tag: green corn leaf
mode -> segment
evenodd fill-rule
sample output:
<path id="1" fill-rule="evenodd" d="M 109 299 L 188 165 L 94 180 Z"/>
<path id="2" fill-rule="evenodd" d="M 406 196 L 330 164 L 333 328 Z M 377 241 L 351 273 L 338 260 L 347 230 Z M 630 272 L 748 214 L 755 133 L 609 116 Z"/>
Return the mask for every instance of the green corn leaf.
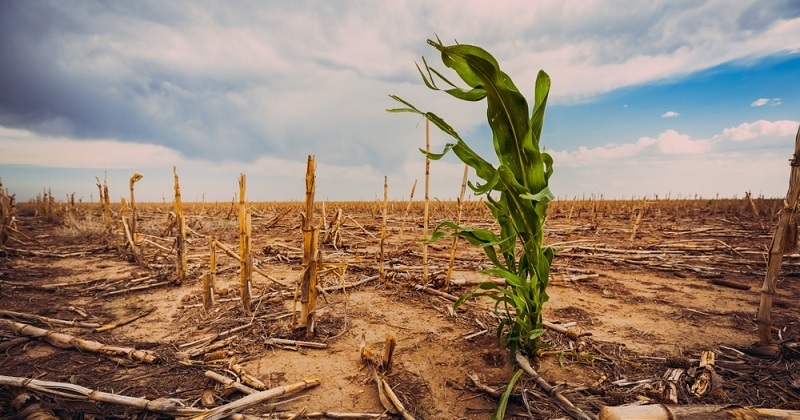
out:
<path id="1" fill-rule="evenodd" d="M 491 420 L 503 420 L 507 409 L 507 405 L 514 386 L 521 376 L 524 370 L 519 369 L 512 378 L 509 384 L 506 389 L 501 396 L 497 409 L 491 417 Z"/>
<path id="2" fill-rule="evenodd" d="M 443 64 L 455 72 L 467 87 L 461 88 L 423 60 L 416 68 L 428 89 L 442 91 L 455 98 L 473 102 L 486 98 L 486 113 L 492 136 L 492 142 L 499 164 L 495 167 L 469 147 L 452 127 L 434 113 L 422 111 L 396 96 L 390 96 L 405 107 L 389 111 L 418 113 L 456 141 L 446 145 L 441 153 L 423 152 L 431 160 L 438 160 L 451 151 L 476 172 L 482 182 L 468 183 L 476 195 L 485 195 L 485 203 L 497 222 L 499 233 L 486 230 L 470 229 L 450 222 L 439 224 L 431 237 L 431 241 L 451 236 L 464 238 L 473 245 L 481 247 L 495 267 L 483 272 L 504 278 L 506 285 L 498 285 L 493 282 L 482 283 L 458 299 L 454 306 L 458 307 L 467 299 L 484 296 L 494 300 L 494 310 L 498 317 L 497 340 L 508 349 L 512 359 L 518 348 L 534 355 L 542 329 L 542 308 L 548 297 L 546 291 L 554 250 L 543 246 L 544 226 L 548 204 L 555 197 L 547 185 L 554 169 L 552 156 L 539 149 L 546 105 L 551 85 L 550 77 L 542 70 L 537 75 L 532 108 L 507 74 L 503 72 L 493 56 L 479 47 L 460 44 L 445 46 L 438 40 L 427 42 L 440 52 Z M 446 90 L 438 88 L 436 79 L 447 86 Z"/>

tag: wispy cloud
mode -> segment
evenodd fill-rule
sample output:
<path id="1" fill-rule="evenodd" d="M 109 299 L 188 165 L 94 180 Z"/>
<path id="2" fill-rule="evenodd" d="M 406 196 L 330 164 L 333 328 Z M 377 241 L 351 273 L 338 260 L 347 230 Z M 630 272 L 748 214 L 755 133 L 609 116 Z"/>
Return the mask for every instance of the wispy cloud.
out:
<path id="1" fill-rule="evenodd" d="M 661 115 L 661 118 L 672 118 L 676 117 L 680 115 L 678 112 L 672 111 L 667 111 Z"/>
<path id="2" fill-rule="evenodd" d="M 782 104 L 782 102 L 781 98 L 759 98 L 751 103 L 750 107 L 759 107 L 767 105 L 773 106 L 777 106 Z"/>

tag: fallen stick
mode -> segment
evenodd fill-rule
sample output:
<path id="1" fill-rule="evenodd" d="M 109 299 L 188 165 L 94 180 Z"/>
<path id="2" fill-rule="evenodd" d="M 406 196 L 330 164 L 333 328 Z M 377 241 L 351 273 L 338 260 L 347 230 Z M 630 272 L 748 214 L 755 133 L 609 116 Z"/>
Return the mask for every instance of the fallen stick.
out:
<path id="1" fill-rule="evenodd" d="M 0 375 L 0 385 L 26 389 L 46 394 L 51 396 L 81 400 L 102 402 L 127 406 L 174 416 L 185 416 L 201 414 L 204 410 L 185 408 L 180 401 L 173 399 L 163 399 L 149 400 L 142 398 L 132 397 L 92 390 L 75 384 L 58 382 L 43 381 L 34 379 L 5 376 Z"/>
<path id="2" fill-rule="evenodd" d="M 282 396 L 286 394 L 303 390 L 319 385 L 322 382 L 316 378 L 311 377 L 302 379 L 304 381 L 254 393 L 235 401 L 215 408 L 192 418 L 192 420 L 220 420 L 243 409 L 266 400 Z"/>
<path id="3" fill-rule="evenodd" d="M 57 347 L 64 348 L 76 348 L 81 350 L 113 356 L 125 356 L 132 360 L 148 363 L 154 363 L 159 359 L 153 352 L 146 350 L 139 350 L 132 348 L 112 346 L 93 341 L 82 339 L 71 335 L 50 331 L 26 324 L 8 320 L 0 319 L 0 327 L 12 330 L 17 334 L 35 338 L 40 338 Z"/>
<path id="4" fill-rule="evenodd" d="M 35 290 L 44 291 L 50 293 L 54 293 L 58 287 L 52 287 L 48 285 L 44 285 L 42 286 L 25 283 L 20 282 L 8 281 L 0 280 L 0 285 L 6 285 L 14 287 L 20 287 L 27 288 Z"/>
<path id="5" fill-rule="evenodd" d="M 473 383 L 475 387 L 484 392 L 496 398 L 500 398 L 502 395 L 502 391 L 492 388 L 480 382 L 478 376 L 473 373 L 468 373 L 467 375 Z"/>
<path id="6" fill-rule="evenodd" d="M 183 353 L 177 353 L 181 356 L 185 356 L 188 358 L 194 358 L 201 355 L 220 349 L 228 345 L 234 341 L 238 336 L 233 334 L 232 336 L 217 342 Z"/>
<path id="7" fill-rule="evenodd" d="M 101 326 L 95 329 L 95 332 L 102 332 L 126 325 L 146 316 L 153 312 L 157 308 L 153 307 L 140 313 L 125 319 L 118 321 L 118 322 Z"/>
<path id="8" fill-rule="evenodd" d="M 505 279 L 496 279 L 488 278 L 486 279 L 452 279 L 451 282 L 452 285 L 462 286 L 473 285 L 479 285 L 483 283 L 490 282 L 500 286 L 505 286 Z"/>
<path id="9" fill-rule="evenodd" d="M 708 419 L 734 419 L 771 420 L 790 420 L 800 418 L 800 411 L 792 410 L 756 408 L 746 408 L 733 405 L 729 406 L 710 405 L 671 406 L 659 404 L 650 405 L 603 407 L 599 415 L 599 420 L 686 420 L 703 418 Z"/>
<path id="10" fill-rule="evenodd" d="M 254 376 L 245 371 L 243 367 L 235 362 L 234 359 L 231 359 L 228 368 L 233 372 L 240 378 L 242 382 L 248 386 L 257 390 L 262 391 L 268 387 L 263 382 Z"/>
<path id="11" fill-rule="evenodd" d="M 301 415 L 298 413 L 292 413 L 284 412 L 271 414 L 274 418 L 285 419 L 310 418 L 321 418 L 344 419 L 376 419 L 387 418 L 383 413 L 360 413 L 334 412 L 326 411 L 324 412 L 308 412 Z"/>
<path id="12" fill-rule="evenodd" d="M 84 256 L 93 252 L 93 250 L 76 252 L 64 254 L 60 254 L 45 252 L 19 249 L 4 247 L 4 251 L 24 255 L 41 257 L 64 258 L 77 257 Z"/>
<path id="13" fill-rule="evenodd" d="M 222 384 L 227 388 L 232 388 L 249 395 L 259 392 L 257 390 L 249 387 L 241 383 L 212 371 L 205 371 L 204 376 Z"/>
<path id="14" fill-rule="evenodd" d="M 64 326 L 86 328 L 99 328 L 101 324 L 78 321 L 71 321 L 47 317 L 34 314 L 24 313 L 7 310 L 0 310 L 0 314 L 6 315 L 11 317 L 24 319 L 41 321 L 41 322 L 49 324 L 55 324 Z"/>
<path id="15" fill-rule="evenodd" d="M 287 346 L 304 347 L 318 349 L 323 349 L 327 348 L 327 343 L 322 343 L 306 341 L 291 340 L 285 339 L 276 338 L 272 338 L 264 341 L 263 343 L 266 345 L 276 345 Z"/>
<path id="16" fill-rule="evenodd" d="M 406 420 L 416 420 L 406 409 L 389 385 L 387 381 L 381 378 L 381 382 L 383 389 L 393 405 L 402 416 Z"/>
<path id="17" fill-rule="evenodd" d="M 413 287 L 417 290 L 422 291 L 435 296 L 441 297 L 450 301 L 455 302 L 459 299 L 454 295 L 434 289 L 421 285 L 417 285 Z"/>
<path id="18" fill-rule="evenodd" d="M 0 343 L 0 351 L 5 351 L 22 344 L 26 343 L 30 341 L 30 339 L 26 337 L 20 337 L 13 339 Z"/>
<path id="19" fill-rule="evenodd" d="M 188 343 L 180 344 L 177 348 L 184 348 L 209 343 L 219 338 L 223 338 L 230 335 L 249 328 L 253 326 L 252 322 L 215 334 Z"/>
<path id="20" fill-rule="evenodd" d="M 347 216 L 346 219 L 348 219 L 354 223 L 364 232 L 368 235 L 375 239 L 378 239 L 378 237 L 372 233 L 367 230 L 360 224 L 354 219 L 350 216 Z"/>
<path id="21" fill-rule="evenodd" d="M 574 339 L 578 339 L 579 337 L 592 335 L 592 332 L 585 332 L 579 333 L 575 331 L 557 324 L 550 322 L 546 321 L 542 321 L 544 327 L 568 336 Z"/>
<path id="22" fill-rule="evenodd" d="M 532 377 L 537 384 L 539 386 L 545 391 L 552 396 L 557 404 L 561 408 L 574 419 L 583 420 L 593 420 L 586 413 L 572 403 L 538 374 L 531 366 L 528 360 L 523 354 L 518 352 L 516 355 L 516 360 L 519 365 L 526 373 Z"/>
<path id="23" fill-rule="evenodd" d="M 145 285 L 128 288 L 114 291 L 103 294 L 101 296 L 105 297 L 120 294 L 129 292 L 138 291 L 154 288 L 169 284 L 168 280 L 163 282 L 160 282 L 148 285 Z"/>
<path id="24" fill-rule="evenodd" d="M 745 284 L 739 283 L 733 281 L 716 278 L 709 278 L 708 281 L 709 283 L 717 285 L 736 289 L 741 290 L 750 290 L 751 286 Z"/>
<path id="25" fill-rule="evenodd" d="M 273 282 L 283 287 L 291 287 L 287 285 L 276 279 L 270 275 L 265 272 L 260 268 L 255 265 L 253 265 L 253 270 L 264 277 Z"/>
<path id="26" fill-rule="evenodd" d="M 349 288 L 353 288 L 369 282 L 378 279 L 379 276 L 375 275 L 375 276 L 368 277 L 358 281 L 351 283 L 346 283 L 333 286 L 329 286 L 324 288 L 318 289 L 324 292 L 328 293 L 340 291 L 345 290 Z M 281 296 L 288 297 L 294 296 L 294 291 L 281 292 Z"/>

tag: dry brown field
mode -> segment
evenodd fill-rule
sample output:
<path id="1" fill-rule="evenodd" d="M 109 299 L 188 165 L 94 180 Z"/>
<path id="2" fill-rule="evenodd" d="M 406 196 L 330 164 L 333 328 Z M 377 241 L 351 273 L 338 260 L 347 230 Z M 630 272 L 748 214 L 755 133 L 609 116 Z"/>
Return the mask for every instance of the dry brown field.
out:
<path id="1" fill-rule="evenodd" d="M 302 202 L 292 203 L 251 203 L 254 265 L 270 277 L 252 273 L 253 311 L 247 315 L 239 299 L 239 262 L 220 252 L 217 259 L 216 301 L 209 311 L 202 307 L 200 278 L 209 267 L 209 238 L 213 236 L 234 251 L 240 246 L 236 203 L 186 203 L 189 275 L 178 285 L 175 280 L 174 230 L 169 225 L 172 204 L 138 204 L 137 230 L 144 239 L 142 264 L 136 263 L 126 248 L 105 235 L 99 204 L 53 205 L 18 203 L 15 229 L 0 250 L 0 375 L 77 385 L 98 391 L 153 400 L 172 398 L 189 408 L 202 409 L 201 396 L 214 408 L 247 395 L 205 377 L 207 370 L 243 383 L 234 371 L 242 370 L 272 389 L 316 377 L 320 384 L 243 410 L 254 418 L 292 418 L 348 412 L 391 418 L 381 403 L 371 369 L 362 363 L 360 347 L 365 344 L 381 354 L 388 333 L 396 338 L 392 369 L 385 378 L 411 416 L 420 419 L 488 419 L 499 401 L 487 388 L 502 391 L 516 370 L 495 340 L 496 322 L 488 302 L 474 301 L 454 311 L 451 299 L 418 289 L 424 283 L 441 292 L 453 241 L 447 239 L 428 245 L 428 280 L 423 279 L 422 203 L 389 202 L 385 249 L 386 279 L 377 280 L 382 216 L 382 202 L 325 202 L 325 221 L 342 209 L 341 245 L 322 244 L 319 284 L 325 291 L 318 297 L 313 338 L 293 325 L 295 288 L 302 274 Z M 679 404 L 733 404 L 741 406 L 800 409 L 800 360 L 796 344 L 800 335 L 800 254 L 785 255 L 772 311 L 774 339 L 783 345 L 780 356 L 767 358 L 747 353 L 757 338 L 755 321 L 768 248 L 783 200 L 704 199 L 662 200 L 560 200 L 550 204 L 545 242 L 557 249 L 544 312 L 545 321 L 568 326 L 570 335 L 547 329 L 543 340 L 549 345 L 530 361 L 541 377 L 591 418 L 604 406 L 664 400 L 665 373 L 677 368 L 692 370 L 705 350 L 716 355 L 714 392 L 693 396 L 686 381 L 677 382 Z M 13 400 L 26 391 L 41 409 L 62 418 L 172 418 L 163 414 L 113 402 L 82 401 L 67 392 L 57 395 L 40 390 L 0 385 L 0 418 L 14 417 Z M 509 405 L 508 418 L 567 418 L 551 394 L 524 375 Z M 480 250 L 459 241 L 449 294 L 459 296 L 489 277 L 477 272 L 491 265 Z M 22 323 L 101 344 L 140 350 L 158 358 L 149 364 L 130 356 L 95 353 L 48 338 L 17 334 L 11 326 Z M 490 228 L 493 220 L 480 202 L 467 202 L 462 212 L 469 225 Z M 456 215 L 456 203 L 431 202 L 431 227 Z M 83 327 L 33 319 L 29 315 L 86 323 Z M 321 203 L 316 203 L 316 222 L 325 234 Z M 320 348 L 305 346 L 304 341 L 318 343 Z"/>

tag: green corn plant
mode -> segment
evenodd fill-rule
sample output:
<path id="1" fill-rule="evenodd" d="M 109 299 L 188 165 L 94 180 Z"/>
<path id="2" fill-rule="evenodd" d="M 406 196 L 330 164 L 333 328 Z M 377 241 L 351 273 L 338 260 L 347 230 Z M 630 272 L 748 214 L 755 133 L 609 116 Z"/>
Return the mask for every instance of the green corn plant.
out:
<path id="1" fill-rule="evenodd" d="M 551 78 L 543 71 L 539 71 L 536 81 L 533 108 L 529 109 L 528 103 L 508 75 L 501 71 L 495 58 L 480 47 L 459 44 L 446 47 L 438 40 L 427 42 L 439 51 L 444 65 L 455 72 L 469 88 L 459 88 L 438 71 L 429 67 L 423 56 L 423 68 L 417 68 L 426 86 L 433 90 L 441 90 L 458 99 L 475 102 L 486 99 L 488 123 L 491 129 L 493 144 L 499 163 L 496 167 L 473 151 L 452 127 L 434 113 L 422 111 L 396 95 L 389 95 L 405 107 L 386 110 L 390 112 L 409 112 L 421 115 L 454 139 L 456 143 L 448 143 L 441 153 L 426 153 L 430 159 L 438 160 L 450 151 L 473 169 L 482 182 L 468 184 L 476 195 L 486 195 L 485 201 L 499 227 L 499 235 L 491 230 L 473 229 L 447 221 L 440 223 L 433 232 L 429 240 L 433 241 L 448 236 L 462 237 L 473 245 L 481 247 L 495 267 L 482 272 L 502 277 L 506 283 L 501 286 L 491 282 L 482 283 L 455 303 L 455 308 L 471 297 L 486 296 L 495 301 L 494 309 L 500 321 L 497 331 L 498 343 L 507 349 L 512 361 L 518 350 L 532 356 L 541 345 L 538 339 L 543 333 L 542 308 L 548 297 L 546 291 L 553 254 L 552 248 L 543 246 L 543 231 L 548 203 L 554 198 L 547 184 L 553 170 L 551 156 L 540 150 L 539 143 Z M 447 85 L 446 89 L 439 89 L 436 79 Z"/>

